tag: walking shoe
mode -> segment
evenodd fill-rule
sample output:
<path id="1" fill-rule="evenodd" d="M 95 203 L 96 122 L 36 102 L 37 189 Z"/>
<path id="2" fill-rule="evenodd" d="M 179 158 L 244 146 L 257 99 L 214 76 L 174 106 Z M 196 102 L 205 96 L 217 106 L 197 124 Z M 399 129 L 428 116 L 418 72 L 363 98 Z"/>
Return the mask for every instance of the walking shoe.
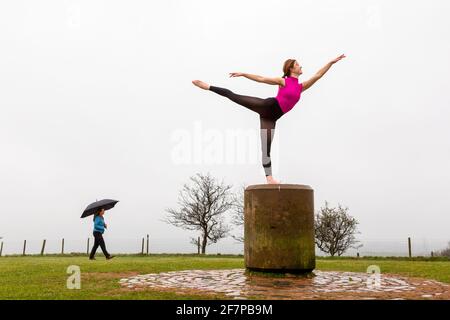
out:
<path id="1" fill-rule="evenodd" d="M 109 260 L 114 258 L 116 256 L 113 255 L 108 256 L 106 259 Z"/>

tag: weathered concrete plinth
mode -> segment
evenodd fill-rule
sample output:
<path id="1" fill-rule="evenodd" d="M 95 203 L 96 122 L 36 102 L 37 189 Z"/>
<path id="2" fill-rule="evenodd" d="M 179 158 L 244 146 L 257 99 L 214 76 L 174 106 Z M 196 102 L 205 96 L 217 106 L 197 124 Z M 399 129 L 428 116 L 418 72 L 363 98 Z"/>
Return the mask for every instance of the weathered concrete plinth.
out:
<path id="1" fill-rule="evenodd" d="M 244 198 L 244 239 L 244 257 L 247 270 L 270 272 L 308 273 L 315 268 L 314 216 L 314 201 L 313 190 L 310 186 L 294 184 L 263 184 L 249 186 L 245 189 Z"/>

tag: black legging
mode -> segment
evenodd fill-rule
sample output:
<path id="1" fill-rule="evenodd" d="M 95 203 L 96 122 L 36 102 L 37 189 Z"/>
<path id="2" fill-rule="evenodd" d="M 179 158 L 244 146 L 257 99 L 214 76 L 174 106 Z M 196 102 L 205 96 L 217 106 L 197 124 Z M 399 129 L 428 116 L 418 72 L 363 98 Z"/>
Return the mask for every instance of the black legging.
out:
<path id="1" fill-rule="evenodd" d="M 98 248 L 100 246 L 105 257 L 109 257 L 111 255 L 107 252 L 105 243 L 101 232 L 94 231 L 93 234 L 95 239 L 94 244 L 94 245 L 90 254 L 90 258 L 94 258 L 96 251 Z"/>
<path id="2" fill-rule="evenodd" d="M 228 89 L 214 86 L 210 86 L 209 90 L 226 97 L 235 102 L 259 114 L 260 118 L 260 132 L 262 152 L 262 163 L 266 176 L 272 175 L 271 160 L 270 154 L 271 146 L 275 131 L 276 122 L 283 114 L 276 97 L 263 98 L 241 95 L 234 93 Z"/>

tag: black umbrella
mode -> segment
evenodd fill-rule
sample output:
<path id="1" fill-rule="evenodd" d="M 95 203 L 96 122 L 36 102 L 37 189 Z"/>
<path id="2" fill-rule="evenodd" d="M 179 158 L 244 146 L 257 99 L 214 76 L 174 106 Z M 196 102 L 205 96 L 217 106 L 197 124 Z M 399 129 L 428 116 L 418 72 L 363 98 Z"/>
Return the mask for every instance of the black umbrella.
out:
<path id="1" fill-rule="evenodd" d="M 84 218 L 91 215 L 96 213 L 97 211 L 101 209 L 108 210 L 114 207 L 118 201 L 117 200 L 107 199 L 102 199 L 104 200 L 97 201 L 87 206 L 82 215 L 81 218 Z"/>

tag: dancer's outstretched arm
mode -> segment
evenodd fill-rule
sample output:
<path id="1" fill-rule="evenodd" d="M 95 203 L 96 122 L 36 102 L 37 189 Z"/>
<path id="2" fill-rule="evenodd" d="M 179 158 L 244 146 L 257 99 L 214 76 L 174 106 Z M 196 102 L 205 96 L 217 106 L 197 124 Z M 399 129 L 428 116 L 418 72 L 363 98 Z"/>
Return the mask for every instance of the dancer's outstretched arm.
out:
<path id="1" fill-rule="evenodd" d="M 230 77 L 236 77 L 243 76 L 251 80 L 258 82 L 274 85 L 284 85 L 283 83 L 283 79 L 280 77 L 275 77 L 271 78 L 258 75 L 250 74 L 246 73 L 235 72 L 231 73 L 230 72 Z"/>
<path id="2" fill-rule="evenodd" d="M 333 64 L 345 57 L 347 57 L 343 54 L 341 55 L 335 59 L 334 59 L 328 63 L 317 72 L 314 76 L 307 80 L 302 83 L 303 85 L 302 91 L 304 91 L 311 87 L 314 83 L 318 80 L 330 69 Z"/>

